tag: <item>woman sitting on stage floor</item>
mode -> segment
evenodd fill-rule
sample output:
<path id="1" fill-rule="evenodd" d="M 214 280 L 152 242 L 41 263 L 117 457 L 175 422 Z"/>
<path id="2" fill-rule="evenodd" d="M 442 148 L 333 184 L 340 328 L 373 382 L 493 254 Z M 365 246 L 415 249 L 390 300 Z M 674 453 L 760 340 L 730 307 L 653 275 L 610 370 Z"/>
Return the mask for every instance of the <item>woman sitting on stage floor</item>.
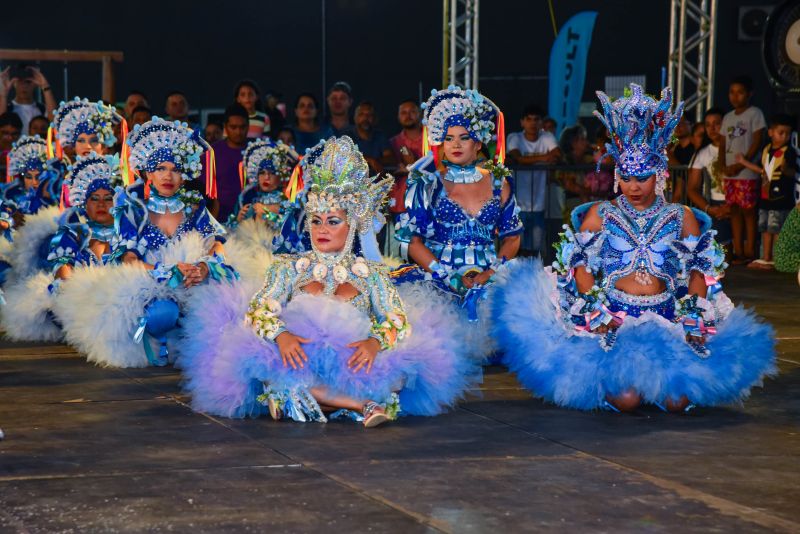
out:
<path id="1" fill-rule="evenodd" d="M 683 411 L 694 405 L 715 405 L 740 402 L 764 376 L 776 373 L 773 330 L 744 308 L 735 308 L 718 284 L 725 268 L 723 250 L 716 244 L 707 215 L 664 200 L 663 194 L 667 171 L 666 147 L 682 112 L 682 103 L 673 113 L 670 88 L 665 89 L 659 102 L 643 93 L 641 87 L 631 84 L 631 95 L 613 102 L 600 92 L 603 114 L 596 113 L 611 135 L 608 152 L 616 162 L 616 185 L 623 193 L 616 200 L 580 206 L 572 214 L 574 231 L 567 229 L 558 246 L 554 270 L 544 269 L 539 261 L 522 261 L 508 268 L 496 285 L 493 306 L 496 317 L 494 333 L 506 356 L 506 364 L 533 393 L 559 405 L 580 409 L 606 408 L 631 412 L 645 401 L 671 411 Z"/>
<path id="2" fill-rule="evenodd" d="M 392 183 L 391 176 L 375 181 L 369 176 L 367 163 L 350 138 L 331 138 L 310 151 L 304 158 L 306 187 L 305 220 L 310 233 L 312 250 L 303 254 L 278 256 L 267 272 L 263 287 L 255 294 L 242 283 L 227 287 L 203 289 L 192 298 L 179 362 L 184 371 L 195 409 L 229 417 L 257 416 L 268 411 L 274 419 L 326 422 L 320 404 L 338 409 L 332 417 L 345 416 L 370 427 L 392 419 L 401 411 L 416 415 L 435 415 L 453 404 L 480 372 L 463 357 L 464 340 L 450 335 L 456 312 L 434 304 L 404 305 L 388 275 L 388 268 L 352 252 L 356 235 L 372 234 L 375 213 L 381 206 Z"/>

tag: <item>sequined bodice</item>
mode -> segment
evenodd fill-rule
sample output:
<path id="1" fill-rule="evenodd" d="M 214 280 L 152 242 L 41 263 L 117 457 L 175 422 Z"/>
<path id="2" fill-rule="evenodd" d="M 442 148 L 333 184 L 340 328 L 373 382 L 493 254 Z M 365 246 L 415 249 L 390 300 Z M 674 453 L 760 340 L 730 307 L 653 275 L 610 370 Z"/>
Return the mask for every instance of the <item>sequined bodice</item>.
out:
<path id="1" fill-rule="evenodd" d="M 457 203 L 450 199 L 442 188 L 441 193 L 434 205 L 434 235 L 432 239 L 441 243 L 460 245 L 480 245 L 489 246 L 494 244 L 494 233 L 501 211 L 500 199 L 494 196 L 484 204 L 475 216 L 471 216 Z"/>
<path id="2" fill-rule="evenodd" d="M 683 205 L 668 204 L 659 196 L 655 203 L 645 210 L 636 211 L 622 195 L 617 200 L 617 204 L 606 202 L 601 205 L 599 213 L 603 220 L 603 230 L 604 238 L 601 251 L 602 271 L 602 285 L 606 288 L 613 288 L 618 280 L 638 271 L 647 273 L 665 282 L 670 291 L 675 291 L 676 279 L 681 270 L 679 259 L 670 245 L 681 238 L 684 212 Z"/>

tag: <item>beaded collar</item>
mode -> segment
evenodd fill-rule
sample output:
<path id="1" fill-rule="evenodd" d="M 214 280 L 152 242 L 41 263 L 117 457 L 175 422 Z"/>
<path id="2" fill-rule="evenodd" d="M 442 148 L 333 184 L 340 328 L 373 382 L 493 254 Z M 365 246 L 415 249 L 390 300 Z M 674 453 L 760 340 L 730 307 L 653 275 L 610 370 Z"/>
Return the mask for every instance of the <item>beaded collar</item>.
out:
<path id="1" fill-rule="evenodd" d="M 474 163 L 469 165 L 463 166 L 448 162 L 446 162 L 447 172 L 443 174 L 443 179 L 456 184 L 470 184 L 479 182 L 484 176 Z"/>
<path id="2" fill-rule="evenodd" d="M 89 220 L 88 225 L 91 231 L 91 239 L 100 241 L 110 243 L 115 235 L 115 229 L 113 224 L 108 226 L 102 225 L 96 222 Z"/>
<path id="3" fill-rule="evenodd" d="M 173 214 L 181 213 L 185 207 L 185 203 L 181 200 L 182 190 L 180 190 L 170 197 L 163 197 L 153 190 L 147 202 L 147 210 L 160 214 L 164 214 L 168 211 Z"/>
<path id="4" fill-rule="evenodd" d="M 639 227 L 640 231 L 644 229 L 647 224 L 664 206 L 666 202 L 663 197 L 657 194 L 653 203 L 649 207 L 642 210 L 638 210 L 632 206 L 624 195 L 620 195 L 617 199 L 618 206 L 625 215 Z"/>

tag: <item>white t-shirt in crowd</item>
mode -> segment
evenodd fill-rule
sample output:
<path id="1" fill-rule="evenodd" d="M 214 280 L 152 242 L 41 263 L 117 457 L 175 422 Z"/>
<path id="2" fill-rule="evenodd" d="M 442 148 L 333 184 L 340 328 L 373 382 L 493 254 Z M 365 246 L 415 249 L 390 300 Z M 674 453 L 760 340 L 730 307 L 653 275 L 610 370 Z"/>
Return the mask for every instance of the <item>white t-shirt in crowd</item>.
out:
<path id="1" fill-rule="evenodd" d="M 722 180 L 721 172 L 715 168 L 715 164 L 718 157 L 719 147 L 710 144 L 698 151 L 692 160 L 690 167 L 692 169 L 704 169 L 708 174 L 711 180 L 710 195 L 712 201 L 724 201 L 725 197 Z"/>
<path id="2" fill-rule="evenodd" d="M 36 104 L 20 104 L 12 100 L 12 110 L 20 119 L 22 123 L 21 135 L 28 135 L 28 130 L 31 119 L 42 114 L 40 110 Z"/>
<path id="3" fill-rule="evenodd" d="M 763 114 L 759 108 L 752 106 L 737 116 L 735 111 L 728 112 L 723 118 L 721 132 L 725 137 L 726 152 L 725 157 L 725 165 L 732 165 L 736 163 L 735 157 L 737 153 L 746 154 L 753 143 L 753 133 L 766 127 L 766 122 Z M 759 180 L 759 175 L 747 168 L 734 177 L 726 177 L 726 179 Z"/>
<path id="4" fill-rule="evenodd" d="M 547 170 L 537 171 L 525 170 L 515 172 L 516 200 L 521 211 L 528 212 L 540 212 L 545 211 L 545 206 L 547 182 Z M 545 154 L 558 147 L 557 141 L 551 133 L 541 130 L 536 141 L 531 141 L 525 138 L 524 132 L 517 132 L 510 134 L 507 138 L 506 148 L 508 152 L 517 149 L 524 156 Z"/>

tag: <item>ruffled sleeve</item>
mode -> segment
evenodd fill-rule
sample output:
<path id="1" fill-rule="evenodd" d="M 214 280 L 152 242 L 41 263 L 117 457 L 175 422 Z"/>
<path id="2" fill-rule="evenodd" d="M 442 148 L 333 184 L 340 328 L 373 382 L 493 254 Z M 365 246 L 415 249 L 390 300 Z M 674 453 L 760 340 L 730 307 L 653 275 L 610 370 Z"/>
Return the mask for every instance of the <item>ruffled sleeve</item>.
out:
<path id="1" fill-rule="evenodd" d="M 564 232 L 560 234 L 561 240 L 555 244 L 556 252 L 556 258 L 552 265 L 559 274 L 565 275 L 573 273 L 575 268 L 583 266 L 588 273 L 597 274 L 602 267 L 602 259 L 600 254 L 604 240 L 602 232 L 573 232 L 568 225 L 563 225 Z"/>
<path id="2" fill-rule="evenodd" d="M 119 238 L 113 245 L 111 255 L 113 259 L 119 258 L 127 252 L 134 252 L 141 260 L 147 252 L 147 241 L 141 236 L 146 220 L 146 209 L 140 198 L 143 198 L 143 185 L 140 181 L 126 189 L 119 187 L 115 189 L 113 213 L 114 217 L 115 231 Z"/>
<path id="3" fill-rule="evenodd" d="M 695 236 L 689 236 L 683 239 L 674 241 L 671 245 L 672 250 L 677 254 L 683 276 L 688 277 L 692 271 L 698 272 L 706 277 L 708 285 L 712 285 L 721 278 L 726 266 L 724 259 L 725 255 L 724 250 L 715 239 L 716 230 L 708 230 L 699 237 Z"/>
<path id="4" fill-rule="evenodd" d="M 206 207 L 206 201 L 197 192 L 187 192 L 183 195 L 182 199 L 187 205 L 191 206 L 192 211 L 190 215 L 191 219 L 191 227 L 205 237 L 209 237 L 213 236 L 217 242 L 225 243 L 227 231 L 211 214 Z"/>
<path id="5" fill-rule="evenodd" d="M 53 273 L 65 265 L 75 266 L 77 263 L 81 263 L 81 253 L 88 246 L 91 233 L 87 224 L 73 223 L 60 226 L 57 232 L 50 241 L 47 259 Z"/>
<path id="6" fill-rule="evenodd" d="M 411 328 L 401 299 L 394 285 L 389 278 L 387 268 L 376 263 L 370 262 L 370 268 L 369 283 L 373 322 L 371 329 L 370 336 L 380 342 L 382 351 L 393 348 L 401 340 L 410 334 Z"/>
<path id="7" fill-rule="evenodd" d="M 260 337 L 272 341 L 280 334 L 286 331 L 285 323 L 279 318 L 285 304 L 290 300 L 293 284 L 296 276 L 293 261 L 287 259 L 274 262 L 267 270 L 263 287 L 252 299 L 245 317 L 245 323 L 251 326 Z"/>
<path id="8" fill-rule="evenodd" d="M 401 214 L 396 226 L 396 238 L 402 243 L 410 243 L 412 237 L 416 236 L 426 238 L 433 236 L 434 232 L 433 225 L 433 201 L 441 186 L 436 174 L 423 170 L 415 170 L 408 176 L 408 186 L 405 197 L 405 213 Z"/>
<path id="9" fill-rule="evenodd" d="M 282 206 L 282 221 L 278 224 L 279 230 L 273 239 L 272 246 L 274 254 L 299 254 L 311 249 L 310 238 L 304 230 L 304 211 L 299 201 Z"/>

